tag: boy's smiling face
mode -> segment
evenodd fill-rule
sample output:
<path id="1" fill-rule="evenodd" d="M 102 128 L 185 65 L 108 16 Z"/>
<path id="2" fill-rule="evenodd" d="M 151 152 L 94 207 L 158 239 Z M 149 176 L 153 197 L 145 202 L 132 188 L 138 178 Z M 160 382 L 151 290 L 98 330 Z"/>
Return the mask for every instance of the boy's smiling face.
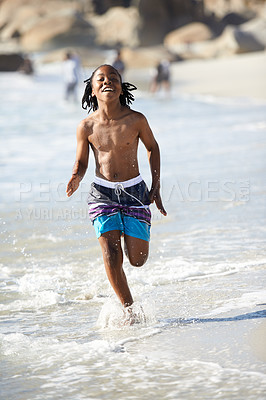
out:
<path id="1" fill-rule="evenodd" d="M 100 66 L 96 71 L 93 76 L 92 83 L 92 96 L 96 96 L 97 99 L 118 98 L 122 93 L 122 85 L 120 76 L 116 70 L 116 69 L 109 65 Z"/>

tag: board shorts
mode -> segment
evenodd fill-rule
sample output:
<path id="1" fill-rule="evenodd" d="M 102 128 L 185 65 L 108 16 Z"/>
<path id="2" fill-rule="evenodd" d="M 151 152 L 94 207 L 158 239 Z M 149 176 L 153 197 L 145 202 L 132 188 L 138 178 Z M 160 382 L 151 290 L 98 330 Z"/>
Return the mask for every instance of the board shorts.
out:
<path id="1" fill-rule="evenodd" d="M 150 240 L 151 213 L 149 207 L 150 203 L 149 196 L 149 191 L 146 184 L 140 175 L 135 178 L 122 182 L 113 182 L 105 180 L 101 178 L 95 177 L 90 190 L 88 197 L 89 217 L 92 222 L 95 229 L 97 238 L 98 238 L 104 233 L 114 230 L 119 230 L 121 235 L 123 233 L 129 236 L 135 237 L 146 241 Z"/>

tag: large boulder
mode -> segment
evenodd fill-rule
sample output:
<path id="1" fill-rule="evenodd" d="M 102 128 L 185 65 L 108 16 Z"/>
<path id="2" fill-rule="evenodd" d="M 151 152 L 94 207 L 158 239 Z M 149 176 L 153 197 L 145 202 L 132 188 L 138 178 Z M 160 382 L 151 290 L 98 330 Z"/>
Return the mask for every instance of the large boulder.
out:
<path id="1" fill-rule="evenodd" d="M 13 18 L 5 24 L 3 28 L 0 33 L 1 40 L 4 41 L 11 39 L 15 37 L 21 37 L 22 34 L 33 25 L 37 23 L 37 22 L 40 17 L 40 13 L 36 9 L 29 5 L 25 5 L 18 8 L 13 14 Z"/>
<path id="2" fill-rule="evenodd" d="M 212 14 L 221 19 L 226 15 L 230 13 L 240 13 L 240 14 L 246 11 L 248 2 L 246 0 L 204 0 L 204 5 L 205 13 L 208 14 Z M 253 4 L 249 4 L 250 7 Z"/>
<path id="3" fill-rule="evenodd" d="M 91 25 L 79 14 L 70 10 L 63 10 L 44 17 L 38 20 L 39 21 L 24 33 L 21 39 L 21 44 L 26 51 L 48 50 L 59 47 L 79 45 L 89 46 L 93 44 L 94 40 L 94 31 Z"/>
<path id="4" fill-rule="evenodd" d="M 130 0 L 94 0 L 93 2 L 94 12 L 97 14 L 101 15 L 107 12 L 110 8 L 115 7 L 128 7 L 131 5 L 132 1 Z"/>
<path id="5" fill-rule="evenodd" d="M 3 72 L 10 72 L 17 71 L 22 65 L 24 61 L 22 55 L 18 54 L 0 54 L 0 71 Z"/>
<path id="6" fill-rule="evenodd" d="M 266 47 L 266 18 L 256 18 L 246 23 L 241 25 L 234 30 L 234 35 L 239 47 L 238 52 L 241 53 L 256 51 L 263 51 Z"/>
<path id="7" fill-rule="evenodd" d="M 164 42 L 165 46 L 170 49 L 182 43 L 190 43 L 208 40 L 212 38 L 212 33 L 210 29 L 204 24 L 199 22 L 195 22 L 175 30 L 166 35 Z"/>
<path id="8" fill-rule="evenodd" d="M 233 27 L 228 26 L 221 35 L 217 38 L 212 40 L 198 41 L 183 43 L 177 43 L 174 45 L 168 47 L 174 54 L 178 55 L 184 59 L 204 59 L 220 57 L 227 56 L 234 54 L 238 51 L 238 45 L 235 39 Z"/>
<path id="9" fill-rule="evenodd" d="M 221 23 L 223 26 L 232 25 L 237 26 L 243 24 L 256 17 L 256 13 L 254 11 L 250 10 L 245 10 L 245 11 L 241 13 L 231 12 L 223 17 L 221 21 Z"/>
<path id="10" fill-rule="evenodd" d="M 3 0 L 0 4 L 0 30 L 5 26 L 12 21 L 17 10 L 25 5 L 27 5 L 28 1 L 29 0 L 11 0 L 13 1 L 7 0 Z"/>
<path id="11" fill-rule="evenodd" d="M 7 28 L 9 24 L 13 25 L 17 25 L 20 20 L 21 24 L 20 28 L 23 29 L 24 23 L 30 22 L 32 14 L 35 14 L 35 17 L 43 17 L 49 14 L 56 13 L 63 10 L 82 11 L 82 8 L 78 1 L 51 0 L 46 0 L 45 2 L 42 0 L 3 0 L 0 3 L 0 29 Z M 24 16 L 25 12 L 28 16 L 28 21 L 26 21 Z M 18 19 L 18 22 L 15 20 Z"/>
<path id="12" fill-rule="evenodd" d="M 165 38 L 165 45 L 169 50 L 185 59 L 196 58 L 212 58 L 229 56 L 234 54 L 265 50 L 266 46 L 266 19 L 262 18 L 257 18 L 246 23 L 236 26 L 227 26 L 219 37 L 211 40 L 202 40 L 200 41 L 194 40 L 192 36 L 188 42 L 183 39 L 188 37 L 181 35 L 183 42 L 181 41 L 179 36 L 175 37 L 170 34 Z M 195 40 L 198 36 L 194 36 Z"/>
<path id="13" fill-rule="evenodd" d="M 122 53 L 122 57 L 128 67 L 135 69 L 142 68 L 149 68 L 154 67 L 163 59 L 167 59 L 171 62 L 173 60 L 172 56 L 167 50 L 164 46 L 155 46 L 146 48 L 144 47 L 135 49 L 129 48 L 123 48 Z"/>
<path id="14" fill-rule="evenodd" d="M 225 57 L 230 56 L 238 52 L 238 45 L 235 39 L 234 31 L 234 27 L 228 26 L 218 38 L 212 40 L 194 43 L 190 50 L 193 55 L 194 56 L 190 58 L 200 58 L 204 59 L 211 58 Z"/>
<path id="15" fill-rule="evenodd" d="M 89 20 L 93 26 L 95 30 L 95 42 L 97 45 L 104 46 L 114 47 L 118 45 L 128 46 L 131 47 L 135 47 L 139 45 L 139 38 L 138 34 L 140 22 L 139 14 L 137 8 L 133 7 L 126 8 L 118 7 L 113 7 L 107 11 L 104 15 L 99 16 L 95 16 Z"/>
<path id="16" fill-rule="evenodd" d="M 141 44 L 144 46 L 155 45 L 163 42 L 163 39 L 167 33 L 190 22 L 194 19 L 201 19 L 203 12 L 201 2 L 178 0 L 138 0 L 138 7 L 142 20 L 142 24 L 140 34 Z"/>

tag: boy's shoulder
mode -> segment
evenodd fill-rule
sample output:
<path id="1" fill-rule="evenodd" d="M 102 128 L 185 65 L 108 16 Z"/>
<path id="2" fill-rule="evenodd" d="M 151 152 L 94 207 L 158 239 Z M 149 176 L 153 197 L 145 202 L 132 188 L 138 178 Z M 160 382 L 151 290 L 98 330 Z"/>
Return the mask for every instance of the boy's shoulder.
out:
<path id="1" fill-rule="evenodd" d="M 95 115 L 91 114 L 87 116 L 87 117 L 80 121 L 78 127 L 83 130 L 90 130 L 93 126 L 95 122 Z"/>
<path id="2" fill-rule="evenodd" d="M 93 123 L 88 117 L 80 121 L 77 127 L 77 138 L 78 136 L 81 140 L 82 139 L 88 138 L 93 131 Z"/>
<path id="3" fill-rule="evenodd" d="M 128 108 L 128 114 L 130 115 L 138 121 L 140 122 L 146 120 L 146 117 L 141 112 L 133 110 L 133 109 Z"/>

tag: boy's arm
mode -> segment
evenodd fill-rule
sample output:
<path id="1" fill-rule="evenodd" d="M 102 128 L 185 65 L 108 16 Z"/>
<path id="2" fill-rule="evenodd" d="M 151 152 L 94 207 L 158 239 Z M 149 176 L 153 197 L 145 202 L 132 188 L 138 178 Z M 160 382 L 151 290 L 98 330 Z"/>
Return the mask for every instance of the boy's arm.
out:
<path id="1" fill-rule="evenodd" d="M 163 206 L 161 197 L 160 192 L 160 152 L 158 144 L 154 137 L 154 136 L 145 117 L 142 114 L 141 118 L 140 129 L 139 137 L 145 146 L 147 150 L 150 167 L 152 178 L 152 184 L 150 192 L 150 201 L 155 203 L 157 207 L 162 214 L 166 216 L 167 213 Z"/>
<path id="2" fill-rule="evenodd" d="M 76 160 L 73 167 L 72 176 L 68 183 L 66 191 L 68 198 L 78 189 L 80 181 L 82 180 L 86 172 L 88 164 L 89 152 L 88 132 L 85 124 L 82 120 L 77 129 L 77 141 Z"/>

